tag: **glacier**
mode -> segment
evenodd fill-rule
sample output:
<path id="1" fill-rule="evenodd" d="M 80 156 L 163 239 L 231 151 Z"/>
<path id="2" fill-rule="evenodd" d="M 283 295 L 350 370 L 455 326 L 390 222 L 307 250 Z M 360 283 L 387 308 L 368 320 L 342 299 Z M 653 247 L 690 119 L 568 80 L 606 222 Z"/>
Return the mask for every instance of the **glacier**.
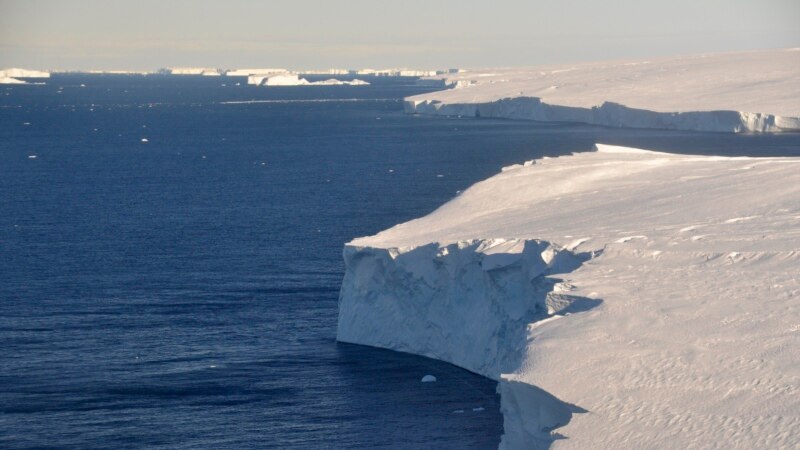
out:
<path id="1" fill-rule="evenodd" d="M 474 185 L 429 215 L 347 243 L 343 252 L 346 268 L 340 296 L 337 340 L 380 347 L 441 359 L 498 381 L 505 426 L 500 448 L 796 448 L 800 442 L 800 205 L 800 158 L 769 158 L 678 155 L 598 144 L 595 151 L 532 161 L 512 166 Z"/>
<path id="2" fill-rule="evenodd" d="M 404 104 L 406 112 L 420 114 L 582 123 L 612 127 L 648 128 L 722 132 L 775 132 L 800 130 L 800 49 L 787 49 L 701 55 L 635 61 L 617 61 L 512 69 L 499 69 L 468 71 L 440 76 L 452 89 L 409 97 Z"/>

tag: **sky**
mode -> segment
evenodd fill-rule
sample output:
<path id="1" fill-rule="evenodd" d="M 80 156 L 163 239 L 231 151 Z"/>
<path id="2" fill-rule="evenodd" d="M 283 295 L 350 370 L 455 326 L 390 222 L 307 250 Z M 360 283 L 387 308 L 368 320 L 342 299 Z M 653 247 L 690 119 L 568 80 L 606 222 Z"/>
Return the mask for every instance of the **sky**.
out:
<path id="1" fill-rule="evenodd" d="M 612 59 L 629 59 L 714 52 L 793 47 L 800 47 L 800 0 L 599 0 L 492 0 L 477 1 L 423 0 L 301 0 L 295 1 L 243 0 L 0 0 L 0 67 L 21 67 L 35 69 L 110 69 L 153 70 L 161 67 L 192 66 L 227 68 L 278 67 L 293 69 L 410 67 L 424 69 L 516 66 Z"/>

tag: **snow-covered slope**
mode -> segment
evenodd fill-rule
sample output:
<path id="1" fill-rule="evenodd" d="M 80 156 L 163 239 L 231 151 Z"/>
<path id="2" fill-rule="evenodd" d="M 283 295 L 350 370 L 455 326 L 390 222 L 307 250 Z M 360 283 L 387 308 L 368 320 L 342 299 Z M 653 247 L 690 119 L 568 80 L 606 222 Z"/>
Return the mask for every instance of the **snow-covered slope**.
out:
<path id="1" fill-rule="evenodd" d="M 779 50 L 718 54 L 636 61 L 603 62 L 516 69 L 498 69 L 467 72 L 445 76 L 454 89 L 406 98 L 405 111 L 412 113 L 490 117 L 551 121 L 579 122 L 616 127 L 655 128 L 732 132 L 754 131 L 765 132 L 800 130 L 800 49 Z"/>
<path id="2" fill-rule="evenodd" d="M 507 168 L 502 173 L 475 185 L 429 215 L 349 243 L 344 252 L 347 269 L 341 292 L 338 340 L 390 348 L 445 360 L 500 381 L 499 389 L 505 421 L 502 448 L 774 448 L 798 448 L 800 440 L 800 158 L 734 158 L 678 155 L 599 145 L 597 151 L 541 160 Z"/>

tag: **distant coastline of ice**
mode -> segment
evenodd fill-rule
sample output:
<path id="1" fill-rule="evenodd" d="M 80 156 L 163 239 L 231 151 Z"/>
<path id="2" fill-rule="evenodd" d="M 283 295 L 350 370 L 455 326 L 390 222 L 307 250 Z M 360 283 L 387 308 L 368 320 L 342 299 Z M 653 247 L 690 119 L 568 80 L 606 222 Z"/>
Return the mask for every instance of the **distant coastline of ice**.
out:
<path id="1" fill-rule="evenodd" d="M 501 118 L 553 122 L 574 122 L 614 127 L 668 129 L 724 132 L 776 132 L 800 130 L 800 51 L 796 49 L 716 54 L 635 61 L 617 61 L 512 69 L 479 70 L 441 76 L 453 89 L 410 97 L 405 102 L 405 112 L 434 115 Z"/>

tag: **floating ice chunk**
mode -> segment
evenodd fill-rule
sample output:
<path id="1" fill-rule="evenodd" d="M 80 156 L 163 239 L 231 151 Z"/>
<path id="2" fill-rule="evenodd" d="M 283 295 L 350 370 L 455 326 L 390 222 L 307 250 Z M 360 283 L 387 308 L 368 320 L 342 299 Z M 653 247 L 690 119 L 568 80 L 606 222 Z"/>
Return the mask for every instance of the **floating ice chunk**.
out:
<path id="1" fill-rule="evenodd" d="M 485 408 L 481 407 L 475 407 L 477 408 L 472 408 L 472 411 L 475 412 L 479 412 L 484 411 Z"/>
<path id="2" fill-rule="evenodd" d="M 437 380 L 438 379 L 434 376 L 429 374 L 422 377 L 421 382 L 425 383 L 430 382 L 436 382 Z"/>
<path id="3" fill-rule="evenodd" d="M 146 138 L 142 138 L 141 141 L 141 142 L 146 143 L 150 141 Z"/>
<path id="4" fill-rule="evenodd" d="M 37 155 L 33 154 L 29 155 L 28 154 L 28 159 L 36 159 L 37 157 Z"/>
<path id="5" fill-rule="evenodd" d="M 464 412 L 464 410 L 454 410 L 453 413 L 458 414 L 463 414 Z"/>

